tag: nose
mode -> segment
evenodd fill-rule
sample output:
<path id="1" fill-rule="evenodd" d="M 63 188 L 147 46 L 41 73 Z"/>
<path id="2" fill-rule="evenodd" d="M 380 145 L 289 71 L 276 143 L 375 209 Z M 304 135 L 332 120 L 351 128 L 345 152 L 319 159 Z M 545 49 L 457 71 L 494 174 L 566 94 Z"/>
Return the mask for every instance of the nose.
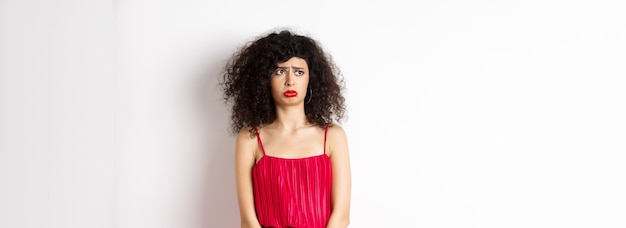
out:
<path id="1" fill-rule="evenodd" d="M 295 84 L 295 78 L 294 74 L 291 73 L 293 72 L 287 71 L 286 74 L 287 74 L 285 80 L 285 85 L 288 86 L 294 86 Z"/>

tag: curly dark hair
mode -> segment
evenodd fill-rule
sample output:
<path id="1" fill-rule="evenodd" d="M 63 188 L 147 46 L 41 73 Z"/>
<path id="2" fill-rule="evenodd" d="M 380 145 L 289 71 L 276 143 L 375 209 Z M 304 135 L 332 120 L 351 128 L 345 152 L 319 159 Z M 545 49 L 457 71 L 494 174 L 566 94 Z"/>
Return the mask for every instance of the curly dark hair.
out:
<path id="1" fill-rule="evenodd" d="M 323 127 L 328 123 L 339 122 L 344 118 L 345 108 L 345 101 L 342 92 L 344 82 L 339 69 L 328 54 L 323 50 L 317 41 L 309 37 L 295 34 L 288 30 L 282 30 L 278 32 L 272 32 L 243 45 L 232 55 L 221 74 L 220 85 L 223 91 L 223 97 L 226 103 L 231 105 L 231 117 L 230 130 L 235 134 L 245 127 L 259 126 L 271 123 L 276 120 L 276 113 L 274 101 L 271 95 L 270 78 L 273 71 L 277 68 L 277 64 L 288 60 L 293 57 L 298 57 L 306 60 L 309 70 L 309 82 L 308 87 L 312 96 L 308 92 L 305 98 L 305 113 L 307 122 Z"/>

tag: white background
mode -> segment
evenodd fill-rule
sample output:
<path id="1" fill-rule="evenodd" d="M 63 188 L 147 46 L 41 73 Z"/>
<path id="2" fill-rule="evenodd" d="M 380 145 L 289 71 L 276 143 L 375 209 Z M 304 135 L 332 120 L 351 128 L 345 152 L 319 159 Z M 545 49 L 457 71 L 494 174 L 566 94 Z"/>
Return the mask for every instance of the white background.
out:
<path id="1" fill-rule="evenodd" d="M 30 1 L 0 0 L 0 227 L 180 228 L 237 227 L 239 223 L 233 172 L 234 137 L 228 134 L 228 114 L 217 85 L 217 72 L 234 48 L 276 27 L 289 27 L 317 39 L 340 67 L 345 78 L 348 118 L 342 125 L 348 134 L 353 172 L 351 227 L 494 227 L 626 227 L 626 37 L 626 4 L 619 1 L 386 1 L 373 2 L 291 1 Z"/>

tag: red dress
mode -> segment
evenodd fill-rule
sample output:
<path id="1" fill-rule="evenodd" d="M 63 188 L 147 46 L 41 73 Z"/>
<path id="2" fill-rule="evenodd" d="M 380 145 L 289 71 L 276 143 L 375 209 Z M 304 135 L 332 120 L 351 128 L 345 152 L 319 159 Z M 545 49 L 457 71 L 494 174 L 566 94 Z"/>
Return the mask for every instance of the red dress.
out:
<path id="1" fill-rule="evenodd" d="M 325 228 L 331 213 L 331 202 L 332 170 L 330 159 L 325 150 L 326 136 L 328 128 L 327 123 L 324 134 L 324 154 L 301 158 L 281 158 L 266 155 L 260 136 L 256 127 L 257 137 L 263 156 L 252 169 L 253 189 L 256 213 L 261 226 L 265 228 Z"/>

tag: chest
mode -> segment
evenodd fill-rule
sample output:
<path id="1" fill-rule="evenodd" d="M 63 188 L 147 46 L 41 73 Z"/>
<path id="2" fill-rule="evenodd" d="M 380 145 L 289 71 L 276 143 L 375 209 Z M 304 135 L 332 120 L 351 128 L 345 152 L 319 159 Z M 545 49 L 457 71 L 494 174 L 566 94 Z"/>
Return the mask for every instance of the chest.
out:
<path id="1" fill-rule="evenodd" d="M 324 140 L 323 136 L 311 135 L 304 135 L 300 136 L 296 135 L 290 136 L 267 136 L 262 138 L 263 148 L 266 155 L 284 158 L 300 158 L 314 156 L 324 154 Z"/>

